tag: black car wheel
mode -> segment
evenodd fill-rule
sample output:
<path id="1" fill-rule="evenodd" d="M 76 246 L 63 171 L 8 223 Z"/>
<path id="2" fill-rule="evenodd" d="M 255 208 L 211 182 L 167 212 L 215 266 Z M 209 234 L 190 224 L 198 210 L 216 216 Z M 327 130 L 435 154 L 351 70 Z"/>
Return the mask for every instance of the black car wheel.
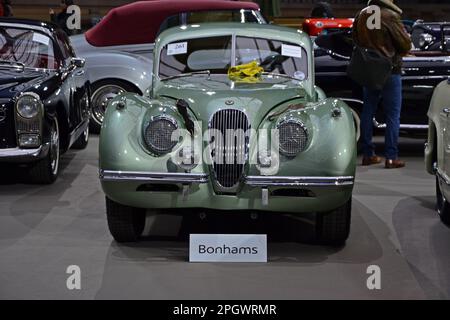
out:
<path id="1" fill-rule="evenodd" d="M 93 84 L 92 93 L 91 104 L 92 108 L 90 125 L 91 127 L 91 131 L 95 133 L 99 133 L 102 125 L 107 106 L 110 100 L 114 99 L 118 95 L 122 94 L 126 92 L 132 92 L 136 93 L 136 89 L 124 82 L 117 80 L 105 80 L 103 81 L 99 81 Z"/>
<path id="2" fill-rule="evenodd" d="M 73 149 L 81 150 L 86 148 L 88 144 L 89 138 L 89 127 L 88 125 L 86 129 L 75 142 L 72 146 Z"/>
<path id="3" fill-rule="evenodd" d="M 53 183 L 56 179 L 59 173 L 60 155 L 60 136 L 59 127 L 57 119 L 55 119 L 52 125 L 50 130 L 50 134 L 49 151 L 46 157 L 33 164 L 30 169 L 29 174 L 31 179 L 34 183 L 45 184 L 49 184 Z"/>
<path id="4" fill-rule="evenodd" d="M 340 207 L 333 211 L 325 213 L 318 213 L 316 219 L 316 235 L 317 239 L 320 244 L 331 245 L 343 245 L 348 238 L 350 233 L 351 217 L 351 211 L 352 203 L 351 198 L 346 204 Z"/>
<path id="5" fill-rule="evenodd" d="M 146 213 L 144 209 L 140 209 L 127 206 L 118 203 L 106 197 L 106 201 L 107 219 L 110 232 L 114 239 L 119 243 L 126 242 L 134 242 L 138 241 L 145 227 Z"/>
<path id="6" fill-rule="evenodd" d="M 436 177 L 436 184 L 437 204 L 437 210 L 441 219 L 445 224 L 450 225 L 450 205 L 449 203 L 442 192 L 440 186 L 439 179 L 440 178 Z"/>

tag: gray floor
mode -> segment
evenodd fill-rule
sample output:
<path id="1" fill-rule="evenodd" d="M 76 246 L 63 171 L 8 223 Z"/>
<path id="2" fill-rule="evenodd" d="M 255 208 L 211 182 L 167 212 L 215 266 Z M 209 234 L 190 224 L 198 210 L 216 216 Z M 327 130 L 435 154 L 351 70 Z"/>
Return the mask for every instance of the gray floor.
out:
<path id="1" fill-rule="evenodd" d="M 45 187 L 24 184 L 14 171 L 2 176 L 0 186 L 0 299 L 106 299 L 110 298 L 139 299 L 307 299 L 311 298 L 342 299 L 421 299 L 425 298 L 446 299 L 450 298 L 450 229 L 440 223 L 434 209 L 434 179 L 425 172 L 422 158 L 423 140 L 402 139 L 402 151 L 409 165 L 406 169 L 389 171 L 379 167 L 359 168 L 353 203 L 353 218 L 352 233 L 346 247 L 338 249 L 327 248 L 308 244 L 309 226 L 290 217 L 265 217 L 255 222 L 244 216 L 219 216 L 200 221 L 194 216 L 181 220 L 175 216 L 158 217 L 151 227 L 150 234 L 142 243 L 132 246 L 117 245 L 109 235 L 106 224 L 104 199 L 97 177 L 97 155 L 98 137 L 93 137 L 87 150 L 77 153 L 72 151 L 64 156 L 62 175 L 54 185 Z M 243 232 L 269 232 L 269 264 L 191 264 L 187 262 L 188 247 L 187 236 L 190 232 L 224 232 L 237 229 Z M 66 287 L 66 268 L 70 265 L 79 265 L 82 273 L 82 290 L 69 291 Z M 382 272 L 382 290 L 372 291 L 366 289 L 367 268 L 371 265 L 378 265 Z"/>

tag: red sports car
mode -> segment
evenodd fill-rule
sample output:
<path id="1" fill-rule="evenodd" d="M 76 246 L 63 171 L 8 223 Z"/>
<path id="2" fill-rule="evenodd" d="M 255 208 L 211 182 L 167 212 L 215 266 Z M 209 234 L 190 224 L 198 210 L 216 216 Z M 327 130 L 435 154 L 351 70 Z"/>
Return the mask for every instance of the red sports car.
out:
<path id="1" fill-rule="evenodd" d="M 318 36 L 322 34 L 344 29 L 349 29 L 353 27 L 354 18 L 339 19 L 335 18 L 308 18 L 303 23 L 303 30 L 307 33 L 312 37 Z"/>

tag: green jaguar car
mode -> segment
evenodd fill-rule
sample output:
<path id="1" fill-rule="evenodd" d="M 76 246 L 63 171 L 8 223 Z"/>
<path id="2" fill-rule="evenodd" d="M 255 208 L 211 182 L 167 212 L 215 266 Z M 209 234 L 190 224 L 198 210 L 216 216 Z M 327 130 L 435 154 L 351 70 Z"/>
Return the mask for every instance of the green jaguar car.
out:
<path id="1" fill-rule="evenodd" d="M 100 135 L 100 176 L 102 187 L 106 195 L 107 218 L 111 234 L 117 242 L 131 242 L 139 240 L 144 228 L 146 215 L 179 209 L 181 215 L 190 208 L 215 212 L 270 212 L 300 216 L 309 213 L 315 213 L 317 242 L 324 244 L 343 244 L 350 234 L 351 202 L 355 176 L 357 129 L 353 113 L 343 101 L 335 98 L 327 98 L 322 90 L 315 86 L 313 52 L 310 38 L 300 31 L 279 26 L 232 23 L 212 23 L 176 27 L 163 32 L 155 42 L 153 73 L 153 84 L 144 97 L 134 94 L 124 94 L 111 101 L 107 110 Z"/>

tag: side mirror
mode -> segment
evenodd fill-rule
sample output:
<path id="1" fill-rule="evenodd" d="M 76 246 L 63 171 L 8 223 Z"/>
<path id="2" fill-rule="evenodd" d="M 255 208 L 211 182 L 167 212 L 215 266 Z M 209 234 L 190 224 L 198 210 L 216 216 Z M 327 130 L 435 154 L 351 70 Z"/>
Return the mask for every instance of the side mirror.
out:
<path id="1" fill-rule="evenodd" d="M 72 58 L 71 61 L 71 65 L 75 66 L 77 68 L 83 68 L 85 65 L 85 59 L 79 58 Z"/>

